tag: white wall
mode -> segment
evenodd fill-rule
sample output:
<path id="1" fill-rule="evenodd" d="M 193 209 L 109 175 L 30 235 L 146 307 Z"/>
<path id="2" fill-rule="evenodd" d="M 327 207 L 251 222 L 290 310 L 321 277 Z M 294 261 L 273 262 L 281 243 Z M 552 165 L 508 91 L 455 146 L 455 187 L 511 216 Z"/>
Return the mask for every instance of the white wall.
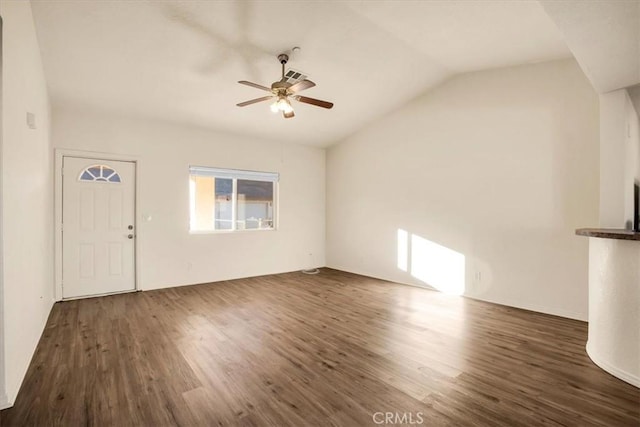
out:
<path id="1" fill-rule="evenodd" d="M 625 191 L 625 216 L 629 223 L 631 229 L 633 227 L 634 209 L 634 193 L 633 195 L 634 182 L 640 182 L 640 115 L 636 109 L 630 94 L 626 94 L 625 99 L 626 127 L 625 141 L 626 143 L 625 155 L 626 159 L 625 170 L 625 181 L 624 185 Z"/>
<path id="2" fill-rule="evenodd" d="M 640 120 L 640 84 L 627 88 L 627 91 L 635 110 L 638 117 Z"/>
<path id="3" fill-rule="evenodd" d="M 638 128 L 638 117 L 631 100 L 626 90 L 622 89 L 600 95 L 600 226 L 604 228 L 629 228 L 633 220 L 633 187 L 634 179 L 638 179 L 638 160 L 640 140 Z"/>
<path id="4" fill-rule="evenodd" d="M 53 302 L 53 191 L 52 154 L 49 136 L 49 104 L 38 44 L 32 18 L 30 3 L 26 1 L 2 1 L 0 5 L 0 10 L 4 23 L 3 47 L 2 190 L 3 216 L 2 220 L 3 238 L 4 328 L 6 391 L 9 404 L 14 401 L 44 327 Z M 29 129 L 26 124 L 26 112 L 36 113 L 37 130 Z"/>
<path id="5" fill-rule="evenodd" d="M 321 149 L 242 137 L 154 121 L 137 120 L 117 117 L 108 113 L 69 106 L 54 107 L 53 140 L 56 148 L 102 152 L 131 155 L 139 160 L 138 226 L 137 231 L 139 242 L 138 265 L 140 276 L 140 286 L 143 290 L 284 272 L 324 265 L 325 165 L 325 152 Z M 274 172 L 280 172 L 279 197 L 279 227 L 277 231 L 259 231 L 224 234 L 189 234 L 189 200 L 188 165 L 208 166 Z M 142 220 L 148 214 L 153 219 L 148 222 Z"/>
<path id="6" fill-rule="evenodd" d="M 467 296 L 583 320 L 587 318 L 588 274 L 588 240 L 574 235 L 574 229 L 598 223 L 598 97 L 574 60 L 543 63 L 460 75 L 330 149 L 327 155 L 327 264 L 331 267 L 417 285 L 438 281 L 441 273 L 446 281 L 459 273 Z M 407 273 L 398 262 L 398 229 L 408 231 L 407 266 Z"/>

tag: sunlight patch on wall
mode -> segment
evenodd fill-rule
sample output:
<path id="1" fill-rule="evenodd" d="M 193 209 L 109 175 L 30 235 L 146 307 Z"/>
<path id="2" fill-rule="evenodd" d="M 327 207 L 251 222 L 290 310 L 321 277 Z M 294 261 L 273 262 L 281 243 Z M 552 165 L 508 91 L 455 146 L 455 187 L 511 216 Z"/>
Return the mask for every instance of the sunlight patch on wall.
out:
<path id="1" fill-rule="evenodd" d="M 411 235 L 411 275 L 443 292 L 448 294 L 461 295 L 465 289 L 465 259 L 464 255 L 451 249 L 428 240 L 416 235 Z"/>
<path id="2" fill-rule="evenodd" d="M 413 277 L 446 294 L 461 295 L 465 292 L 465 256 L 461 253 L 414 234 L 409 235 L 408 231 L 397 229 L 397 266 L 400 270 L 409 272 Z"/>

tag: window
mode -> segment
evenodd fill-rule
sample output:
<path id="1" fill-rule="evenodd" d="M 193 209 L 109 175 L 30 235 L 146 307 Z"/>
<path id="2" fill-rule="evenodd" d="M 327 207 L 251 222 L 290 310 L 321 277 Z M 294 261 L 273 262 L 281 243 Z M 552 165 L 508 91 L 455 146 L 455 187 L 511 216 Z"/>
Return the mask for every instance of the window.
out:
<path id="1" fill-rule="evenodd" d="M 190 166 L 190 231 L 223 231 L 252 230 L 267 230 L 275 228 L 275 199 L 277 183 L 280 176 L 276 173 L 247 171 Z"/>
<path id="2" fill-rule="evenodd" d="M 121 181 L 120 175 L 112 168 L 108 166 L 104 165 L 94 165 L 88 167 L 81 172 L 79 176 L 79 181 L 99 182 L 120 183 Z"/>

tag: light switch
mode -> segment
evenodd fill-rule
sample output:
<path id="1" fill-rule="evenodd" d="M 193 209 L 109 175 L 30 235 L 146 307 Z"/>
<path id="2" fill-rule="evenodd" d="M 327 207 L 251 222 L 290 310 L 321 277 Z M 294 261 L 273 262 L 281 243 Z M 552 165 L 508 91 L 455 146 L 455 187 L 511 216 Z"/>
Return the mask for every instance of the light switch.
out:
<path id="1" fill-rule="evenodd" d="M 28 112 L 26 114 L 26 120 L 27 126 L 31 129 L 36 129 L 36 118 L 34 113 Z"/>

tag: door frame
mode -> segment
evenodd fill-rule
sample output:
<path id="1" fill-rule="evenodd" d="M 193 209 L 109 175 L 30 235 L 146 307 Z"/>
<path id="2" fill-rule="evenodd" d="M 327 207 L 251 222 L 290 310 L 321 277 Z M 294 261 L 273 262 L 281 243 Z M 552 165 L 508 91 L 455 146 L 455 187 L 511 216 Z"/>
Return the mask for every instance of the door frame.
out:
<path id="1" fill-rule="evenodd" d="M 2 186 L 3 182 L 2 173 L 0 173 L 0 410 L 8 408 L 11 406 L 8 401 L 8 397 L 6 391 L 5 368 L 5 355 L 4 332 L 5 325 L 4 316 L 4 258 L 3 235 L 3 222 L 4 218 L 3 207 L 4 202 L 2 190 Z M 0 15 L 0 165 L 3 160 L 3 140 L 2 135 L 4 110 L 3 109 L 3 48 L 3 19 Z"/>
<path id="2" fill-rule="evenodd" d="M 56 148 L 54 151 L 55 155 L 54 204 L 54 220 L 55 226 L 54 249 L 54 264 L 55 268 L 54 293 L 55 301 L 69 300 L 78 298 L 63 298 L 63 239 L 62 230 L 63 208 L 63 178 L 62 174 L 64 157 L 71 157 L 91 159 L 106 161 L 125 161 L 134 163 L 135 168 L 134 203 L 134 224 L 135 228 L 134 251 L 134 291 L 140 291 L 140 242 L 141 234 L 139 228 L 140 221 L 138 221 L 140 185 L 139 181 L 140 171 L 140 161 L 138 157 L 133 155 L 107 153 L 68 149 Z"/>

